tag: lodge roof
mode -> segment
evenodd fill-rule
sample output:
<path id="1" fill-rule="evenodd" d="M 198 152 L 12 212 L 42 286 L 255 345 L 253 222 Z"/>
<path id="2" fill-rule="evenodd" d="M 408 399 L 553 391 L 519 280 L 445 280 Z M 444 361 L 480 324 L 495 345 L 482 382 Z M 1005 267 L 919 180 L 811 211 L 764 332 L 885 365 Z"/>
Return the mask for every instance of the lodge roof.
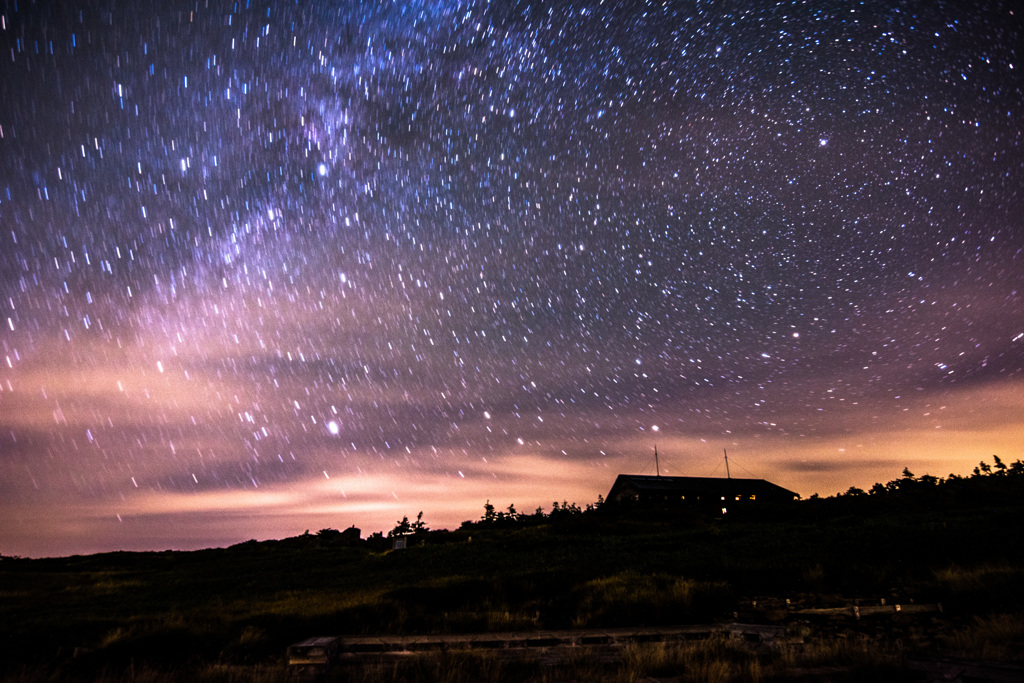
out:
<path id="1" fill-rule="evenodd" d="M 691 477 L 639 475 L 619 474 L 608 495 L 608 500 L 614 500 L 616 496 L 628 490 L 641 495 L 653 495 L 670 494 L 689 495 L 693 494 L 726 495 L 744 494 L 762 496 L 766 498 L 785 499 L 791 500 L 798 497 L 796 493 L 763 479 Z"/>

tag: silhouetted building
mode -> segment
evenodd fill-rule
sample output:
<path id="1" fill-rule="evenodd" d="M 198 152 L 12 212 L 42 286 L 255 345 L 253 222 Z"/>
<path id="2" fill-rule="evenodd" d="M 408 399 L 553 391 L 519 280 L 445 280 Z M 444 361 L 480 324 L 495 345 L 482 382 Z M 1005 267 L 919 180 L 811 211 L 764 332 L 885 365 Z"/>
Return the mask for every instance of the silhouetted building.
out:
<path id="1" fill-rule="evenodd" d="M 762 479 L 709 478 L 705 477 L 679 477 L 619 474 L 607 497 L 607 502 L 623 504 L 669 505 L 702 510 L 724 515 L 731 509 L 743 509 L 762 504 L 775 504 L 798 500 L 800 495 Z"/>

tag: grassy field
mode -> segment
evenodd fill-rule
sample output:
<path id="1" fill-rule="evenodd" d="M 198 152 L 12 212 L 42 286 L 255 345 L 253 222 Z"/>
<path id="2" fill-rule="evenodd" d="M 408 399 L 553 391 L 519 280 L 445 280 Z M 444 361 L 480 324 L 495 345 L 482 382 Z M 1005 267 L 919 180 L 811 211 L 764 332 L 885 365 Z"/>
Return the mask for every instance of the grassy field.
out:
<path id="1" fill-rule="evenodd" d="M 766 654 L 717 640 L 683 646 L 636 646 L 616 662 L 572 661 L 553 667 L 530 661 L 508 662 L 477 653 L 451 653 L 411 659 L 396 669 L 362 671 L 363 680 L 638 680 L 650 676 L 697 680 L 788 680 L 805 676 L 835 680 L 904 679 L 908 657 L 937 653 L 983 659 L 1014 660 L 1024 639 L 1024 533 L 1023 477 L 981 477 L 987 481 L 947 491 L 943 482 L 933 488 L 802 501 L 748 518 L 715 519 L 663 509 L 621 511 L 609 506 L 564 515 L 464 525 L 462 530 L 415 533 L 407 550 L 391 551 L 387 538 L 351 542 L 336 532 L 194 552 L 122 553 L 38 560 L 0 559 L 0 676 L 7 681 L 284 680 L 286 646 L 313 635 L 443 633 L 670 625 L 742 619 L 785 624 L 803 643 Z M 804 607 L 834 606 L 849 600 L 942 603 L 943 613 L 918 617 L 867 619 L 854 623 L 796 618 L 779 604 Z"/>

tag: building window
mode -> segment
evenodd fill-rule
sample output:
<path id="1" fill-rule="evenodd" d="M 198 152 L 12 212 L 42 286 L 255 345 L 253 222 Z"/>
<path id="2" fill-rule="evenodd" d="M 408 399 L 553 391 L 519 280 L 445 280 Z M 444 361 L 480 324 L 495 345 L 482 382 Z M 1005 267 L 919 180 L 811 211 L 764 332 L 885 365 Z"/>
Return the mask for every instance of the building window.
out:
<path id="1" fill-rule="evenodd" d="M 722 513 L 723 515 L 727 513 L 727 508 L 723 507 L 722 509 Z"/>

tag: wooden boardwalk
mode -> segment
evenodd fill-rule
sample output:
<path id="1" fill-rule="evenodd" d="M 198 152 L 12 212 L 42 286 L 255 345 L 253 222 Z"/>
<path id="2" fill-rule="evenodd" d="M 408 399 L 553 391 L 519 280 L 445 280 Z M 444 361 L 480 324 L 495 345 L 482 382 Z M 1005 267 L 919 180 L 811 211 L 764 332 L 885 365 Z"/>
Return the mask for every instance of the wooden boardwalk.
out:
<path id="1" fill-rule="evenodd" d="M 657 642 L 672 642 L 707 639 L 717 635 L 725 635 L 756 643 L 775 640 L 783 635 L 784 627 L 767 625 L 721 624 L 704 624 L 678 627 L 594 629 L 578 630 L 546 630 L 526 632 L 426 635 L 337 637 L 337 644 L 340 655 L 395 653 L 414 653 L 435 650 L 542 650 L 552 648 L 569 648 L 595 646 L 621 647 L 629 644 Z"/>
<path id="2" fill-rule="evenodd" d="M 636 644 L 655 643 L 674 644 L 720 638 L 738 641 L 754 650 L 775 649 L 800 643 L 803 639 L 790 637 L 784 624 L 750 624 L 733 622 L 664 627 L 645 627 L 563 630 L 547 630 L 462 634 L 347 636 L 315 637 L 291 646 L 288 651 L 288 662 L 294 678 L 316 678 L 337 665 L 378 665 L 401 658 L 437 652 L 480 651 L 499 658 L 535 658 L 545 663 L 556 663 L 579 653 L 604 662 L 620 661 L 626 648 Z M 791 617 L 857 620 L 868 616 L 883 617 L 942 611 L 941 605 L 887 604 L 848 604 L 841 607 L 797 609 L 787 603 L 782 609 Z"/>
<path id="3" fill-rule="evenodd" d="M 379 666 L 397 659 L 430 653 L 468 651 L 487 652 L 489 656 L 505 659 L 535 658 L 545 664 L 555 664 L 577 654 L 584 654 L 595 661 L 610 662 L 621 660 L 623 650 L 631 645 L 649 643 L 675 643 L 706 640 L 715 637 L 735 638 L 754 648 L 778 646 L 785 637 L 785 628 L 781 626 L 731 623 L 649 628 L 619 628 L 576 630 L 550 630 L 469 634 L 352 636 L 314 637 L 290 647 L 288 653 L 289 669 L 294 680 L 318 680 L 336 666 Z"/>

